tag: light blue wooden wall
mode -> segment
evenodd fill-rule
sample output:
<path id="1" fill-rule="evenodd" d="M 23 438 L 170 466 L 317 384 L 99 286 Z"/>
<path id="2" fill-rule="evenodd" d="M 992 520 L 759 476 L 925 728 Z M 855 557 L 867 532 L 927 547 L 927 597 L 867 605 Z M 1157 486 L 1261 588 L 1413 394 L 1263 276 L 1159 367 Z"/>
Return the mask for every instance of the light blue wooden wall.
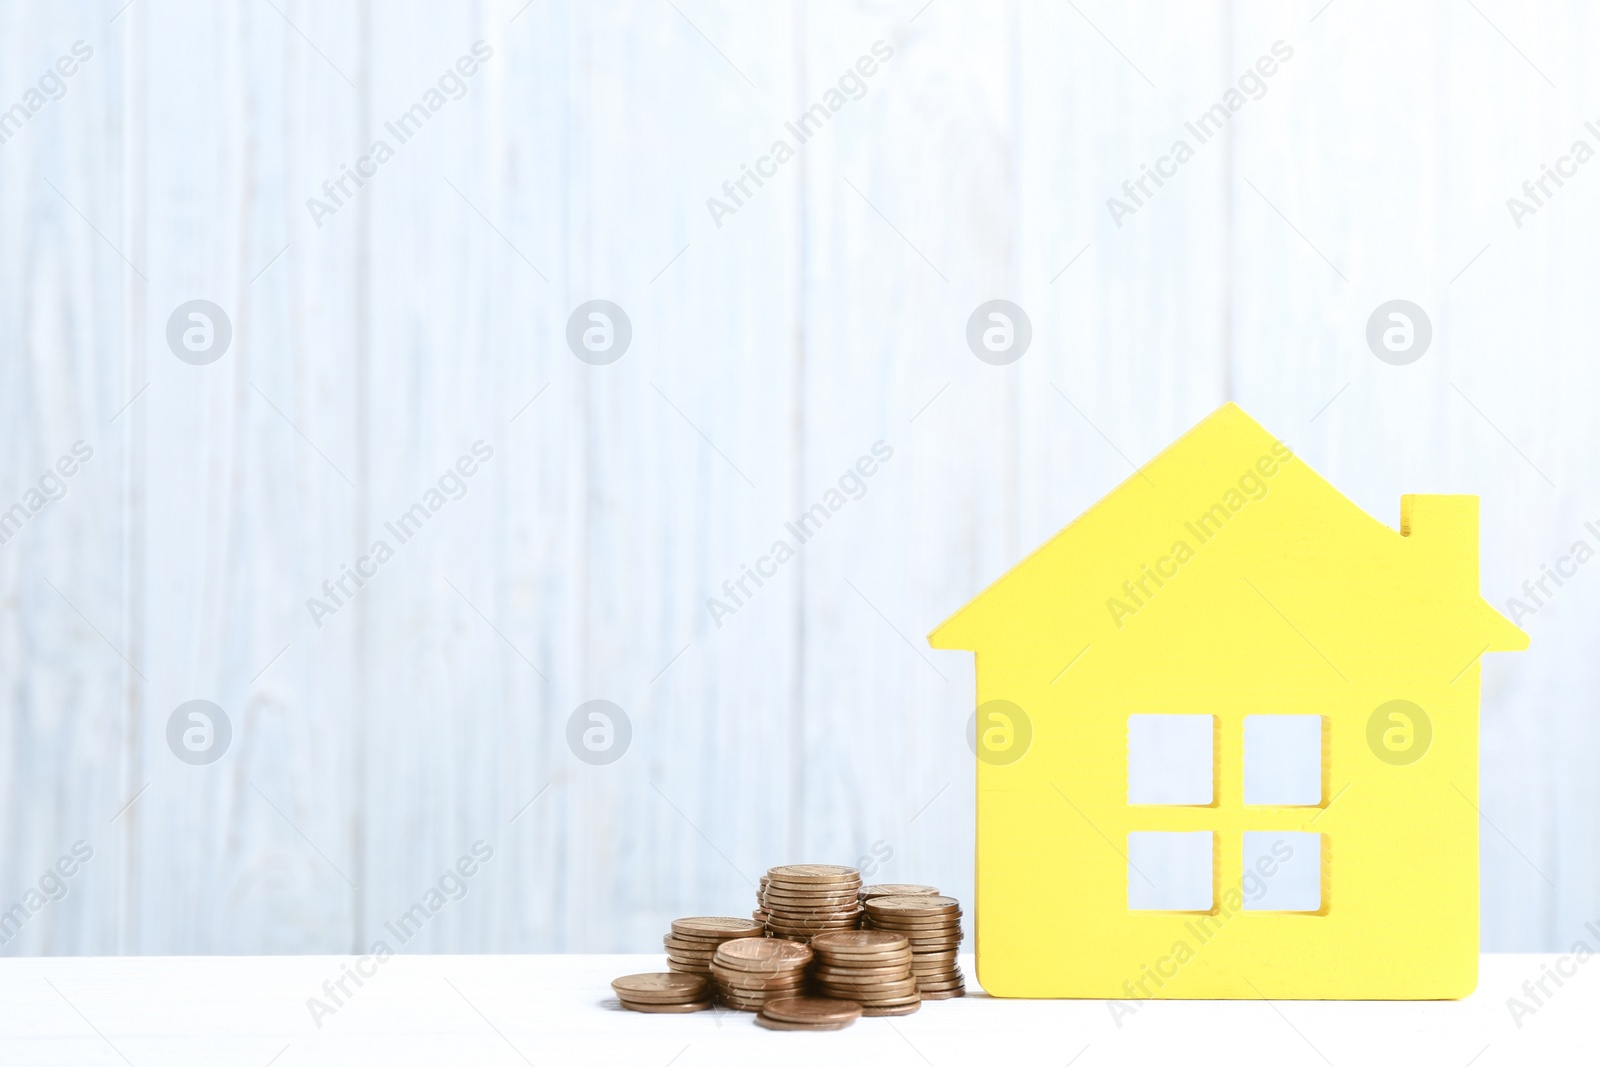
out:
<path id="1" fill-rule="evenodd" d="M 81 838 L 95 855 L 0 953 L 336 952 L 367 945 L 480 839 L 495 855 L 409 947 L 429 951 L 644 950 L 679 913 L 741 913 L 770 863 L 884 856 L 877 879 L 933 881 L 968 899 L 972 885 L 971 662 L 922 641 L 931 626 L 1223 400 L 1235 398 L 1367 510 L 1394 524 L 1403 491 L 1481 493 L 1484 595 L 1500 606 L 1598 520 L 1594 302 L 1600 163 L 1585 166 L 1519 229 L 1504 203 L 1600 118 L 1600 77 L 1586 57 L 1596 18 L 1584 5 L 958 3 L 423 3 L 0 2 L 0 106 L 11 107 L 79 39 L 94 55 L 0 149 L 0 508 L 10 506 L 80 439 L 94 457 L 0 554 L 0 905 L 10 906 Z M 1600 563 L 1526 620 L 1532 651 L 1486 662 L 1483 734 L 1483 939 L 1487 949 L 1557 949 L 1600 912 L 1596 706 Z M 773 581 L 718 627 L 705 603 L 881 439 L 894 456 Z M 1148 204 L 1116 226 L 1105 203 L 1281 39 L 1294 57 Z M 345 607 L 316 626 L 305 605 L 479 439 L 494 457 Z M 894 50 L 865 88 L 720 227 L 705 204 L 881 40 Z M 317 221 L 305 206 L 480 39 L 494 56 L 348 203 Z M 971 309 L 996 296 L 1022 304 L 1034 325 L 1032 350 L 1007 368 L 978 362 L 963 341 Z M 1435 328 L 1431 351 L 1407 368 L 1380 364 L 1364 343 L 1367 316 L 1393 297 L 1422 304 Z M 179 362 L 164 341 L 173 308 L 200 297 L 224 307 L 235 331 L 229 353 L 206 367 Z M 166 749 L 167 716 L 195 697 L 223 706 L 235 735 L 221 762 L 191 768 Z M 591 367 L 564 346 L 568 313 L 596 297 L 626 308 L 634 339 L 620 362 Z M 622 761 L 591 767 L 567 749 L 567 716 L 591 698 L 619 703 L 635 731 Z"/>

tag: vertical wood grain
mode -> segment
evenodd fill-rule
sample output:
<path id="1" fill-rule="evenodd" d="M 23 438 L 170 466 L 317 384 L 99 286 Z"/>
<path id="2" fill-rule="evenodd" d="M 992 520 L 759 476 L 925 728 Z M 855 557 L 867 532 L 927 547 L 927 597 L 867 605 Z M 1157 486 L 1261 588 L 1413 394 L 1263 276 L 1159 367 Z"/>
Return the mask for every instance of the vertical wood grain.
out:
<path id="1" fill-rule="evenodd" d="M 878 876 L 972 892 L 971 661 L 925 647 L 926 631 L 1225 399 L 1236 399 L 1373 515 L 1394 524 L 1402 491 L 1481 493 L 1484 596 L 1501 608 L 1594 521 L 1596 371 L 1587 357 L 1595 200 L 1586 167 L 1519 230 L 1503 202 L 1584 133 L 1596 94 L 1582 48 L 1595 16 L 1574 6 L 1140 5 L 646 2 L 205 5 L 0 4 L 0 107 L 81 37 L 96 55 L 0 152 L 0 508 L 81 437 L 96 456 L 0 553 L 0 906 L 9 906 L 80 836 L 96 858 L 2 953 L 302 952 L 363 950 L 481 839 L 496 855 L 403 951 L 608 951 L 650 948 L 674 915 L 747 911 L 753 878 L 773 862 L 875 860 Z M 1484 665 L 1482 793 L 1485 948 L 1565 946 L 1596 906 L 1591 641 L 1600 620 L 1587 566 L 1525 623 L 1535 647 Z M 1295 49 L 1266 89 L 1119 227 L 1105 206 L 1280 38 Z M 880 40 L 895 50 L 845 106 L 719 224 L 707 207 Z M 880 439 L 895 452 L 823 528 L 720 623 L 709 609 Z M 1433 349 L 1409 368 L 1379 363 L 1363 338 L 1371 309 L 1396 296 L 1418 301 L 1433 318 Z M 166 750 L 166 717 L 196 696 L 218 701 L 233 720 L 233 749 L 209 768 L 181 764 Z M 1032 319 L 1032 348 L 1006 368 L 978 362 L 963 337 L 971 310 L 993 297 L 1016 301 Z M 163 337 L 174 306 L 202 296 L 231 315 L 233 348 L 206 368 L 178 362 Z M 633 747 L 617 764 L 590 766 L 567 749 L 567 717 L 589 699 L 615 700 L 632 720 Z M 614 365 L 581 363 L 565 345 L 567 316 L 597 297 L 627 310 L 634 340 Z M 494 456 L 404 545 L 385 529 L 481 439 Z M 481 39 L 495 54 L 403 146 L 387 128 Z M 382 138 L 396 154 L 319 225 L 305 203 Z M 382 538 L 395 556 L 319 626 L 306 606 Z"/>

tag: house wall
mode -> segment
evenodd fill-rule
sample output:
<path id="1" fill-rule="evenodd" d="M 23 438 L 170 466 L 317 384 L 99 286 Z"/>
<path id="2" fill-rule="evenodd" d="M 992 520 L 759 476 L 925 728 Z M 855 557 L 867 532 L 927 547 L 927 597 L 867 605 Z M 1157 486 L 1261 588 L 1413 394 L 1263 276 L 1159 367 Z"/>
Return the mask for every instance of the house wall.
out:
<path id="1" fill-rule="evenodd" d="M 94 455 L 0 551 L 0 908 L 21 900 L 79 840 L 94 853 L 0 953 L 334 952 L 366 947 L 481 840 L 494 856 L 408 946 L 421 951 L 648 950 L 675 915 L 742 912 L 765 865 L 792 860 L 862 861 L 871 878 L 935 882 L 967 900 L 972 882 L 971 658 L 927 649 L 921 635 L 1198 419 L 1232 397 L 1371 513 L 1394 525 L 1403 491 L 1481 493 L 1484 593 L 1498 607 L 1584 538 L 1596 503 L 1590 166 L 1516 226 L 1505 201 L 1583 136 L 1600 75 L 1584 54 L 1597 15 L 1579 3 L 1477 11 L 1469 5 L 737 4 L 216 4 L 0 2 L 0 107 L 11 108 L 80 39 L 94 54 L 0 144 L 0 508 L 19 501 L 80 440 Z M 1600 578 L 1585 565 L 1524 621 L 1534 648 L 1485 662 L 1482 765 L 1484 946 L 1490 949 L 1563 949 L 1600 910 L 1594 698 Z M 1107 206 L 1281 39 L 1294 57 L 1131 216 Z M 894 49 L 853 99 L 729 216 L 706 207 L 881 39 Z M 494 452 L 465 488 L 329 615 L 308 608 L 480 440 Z M 894 455 L 730 616 L 707 608 L 881 441 Z M 998 296 L 1020 303 L 1032 321 L 1032 348 L 1009 367 L 979 362 L 964 341 L 971 309 Z M 1364 341 L 1373 308 L 1398 297 L 1427 308 L 1433 347 L 1407 368 L 1378 362 Z M 200 697 L 223 706 L 234 730 L 228 754 L 204 768 L 174 758 L 165 731 L 178 704 Z M 634 340 L 614 365 L 581 363 L 563 341 L 572 309 L 601 297 L 626 308 Z M 176 307 L 211 299 L 231 317 L 232 348 L 207 367 L 179 362 L 164 337 Z M 631 749 L 615 764 L 584 763 L 567 743 L 569 718 L 591 699 L 613 700 L 632 720 Z M 405 145 L 386 130 L 481 39 L 494 53 Z M 382 137 L 395 152 L 330 212 L 307 207 Z"/>

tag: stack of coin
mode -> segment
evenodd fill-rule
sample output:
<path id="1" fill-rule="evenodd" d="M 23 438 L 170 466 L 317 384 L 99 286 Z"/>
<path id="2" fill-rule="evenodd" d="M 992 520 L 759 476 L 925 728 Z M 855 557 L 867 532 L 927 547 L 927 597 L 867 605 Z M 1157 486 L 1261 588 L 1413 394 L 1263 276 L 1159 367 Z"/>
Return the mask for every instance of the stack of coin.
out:
<path id="1" fill-rule="evenodd" d="M 851 867 L 820 864 L 798 864 L 770 868 L 761 900 L 767 915 L 767 931 L 773 936 L 802 942 L 821 932 L 853 929 L 859 926 L 862 908 L 858 895 L 861 885 L 859 870 Z"/>
<path id="2" fill-rule="evenodd" d="M 729 917 L 694 917 L 673 920 L 670 933 L 662 938 L 668 959 L 668 968 L 672 971 L 709 975 L 711 962 L 717 947 L 726 940 L 764 936 L 764 925 L 753 920 Z"/>
<path id="3" fill-rule="evenodd" d="M 871 897 L 897 895 L 939 895 L 939 890 L 933 886 L 914 884 L 893 883 L 863 886 L 859 893 L 859 898 L 864 902 Z"/>
<path id="4" fill-rule="evenodd" d="M 812 949 L 783 939 L 749 937 L 725 941 L 716 950 L 711 966 L 717 997 L 725 1005 L 740 1010 L 759 1011 L 768 1000 L 800 996 L 804 992 L 807 966 L 813 959 Z"/>
<path id="5" fill-rule="evenodd" d="M 755 1021 L 758 1025 L 775 1030 L 823 1031 L 841 1029 L 849 1025 L 862 1014 L 862 1006 L 851 1001 L 811 997 L 769 999 L 763 1006 Z"/>
<path id="6" fill-rule="evenodd" d="M 630 1010 L 648 1013 L 684 1013 L 705 1010 L 711 1007 L 712 987 L 710 980 L 702 975 L 669 972 L 665 973 L 644 973 L 625 976 L 615 980 L 610 984 L 624 1007 Z"/>
<path id="7" fill-rule="evenodd" d="M 764 904 L 764 895 L 768 880 L 766 876 L 762 874 L 756 896 L 757 904 L 756 908 L 752 913 L 753 918 L 764 926 L 769 916 Z"/>
<path id="8" fill-rule="evenodd" d="M 854 1001 L 862 1006 L 863 1014 L 871 1016 L 908 1014 L 917 1011 L 921 999 L 916 978 L 912 972 L 913 953 L 909 940 L 901 934 L 878 930 L 849 930 L 817 934 L 810 942 L 817 959 L 812 975 L 817 989 L 823 996 Z"/>
<path id="9" fill-rule="evenodd" d="M 909 939 L 912 955 L 911 969 L 924 999 L 946 999 L 964 995 L 964 982 L 957 960 L 958 947 L 962 939 L 960 906 L 956 898 L 940 895 L 889 895 L 869 898 L 865 903 L 867 928 L 900 934 Z"/>

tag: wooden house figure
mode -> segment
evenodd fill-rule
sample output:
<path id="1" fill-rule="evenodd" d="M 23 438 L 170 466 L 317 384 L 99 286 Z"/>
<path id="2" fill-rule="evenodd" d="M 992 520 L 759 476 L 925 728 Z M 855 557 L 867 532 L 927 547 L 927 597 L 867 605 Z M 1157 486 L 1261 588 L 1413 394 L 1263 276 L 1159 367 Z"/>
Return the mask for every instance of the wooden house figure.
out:
<path id="1" fill-rule="evenodd" d="M 1364 513 L 1232 402 L 1215 411 L 933 631 L 932 646 L 976 652 L 976 957 L 982 987 L 998 997 L 1424 999 L 1464 997 L 1476 987 L 1479 937 L 1479 691 L 1482 654 L 1525 649 L 1528 637 L 1479 596 L 1478 498 L 1458 495 L 1403 495 L 1398 532 Z"/>

